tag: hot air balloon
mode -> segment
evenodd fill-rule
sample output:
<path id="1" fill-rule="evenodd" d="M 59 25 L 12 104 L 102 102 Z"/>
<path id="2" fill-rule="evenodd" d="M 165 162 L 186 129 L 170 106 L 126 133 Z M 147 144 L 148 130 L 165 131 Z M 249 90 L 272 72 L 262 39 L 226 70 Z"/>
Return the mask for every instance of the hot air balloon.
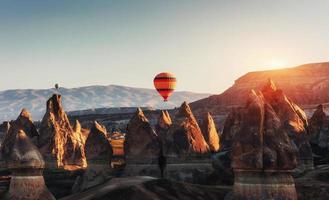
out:
<path id="1" fill-rule="evenodd" d="M 154 81 L 154 85 L 156 89 L 163 98 L 166 102 L 173 92 L 176 86 L 176 79 L 174 75 L 170 73 L 166 72 L 164 72 L 155 76 Z"/>
<path id="2" fill-rule="evenodd" d="M 55 85 L 55 89 L 58 90 L 59 90 L 59 84 L 57 82 Z"/>

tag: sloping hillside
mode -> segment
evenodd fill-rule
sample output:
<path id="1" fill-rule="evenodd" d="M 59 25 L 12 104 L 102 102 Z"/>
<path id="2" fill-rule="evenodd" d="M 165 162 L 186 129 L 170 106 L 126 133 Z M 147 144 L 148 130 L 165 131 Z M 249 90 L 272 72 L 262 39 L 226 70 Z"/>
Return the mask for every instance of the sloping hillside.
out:
<path id="1" fill-rule="evenodd" d="M 240 105 L 244 102 L 247 95 L 251 89 L 260 89 L 265 84 L 268 79 L 272 79 L 274 81 L 278 88 L 282 89 L 284 93 L 296 103 L 304 107 L 316 105 L 321 103 L 324 104 L 329 103 L 329 62 L 322 63 L 307 64 L 291 68 L 263 71 L 249 72 L 235 81 L 234 85 L 219 95 L 214 95 L 204 99 L 191 103 L 191 106 L 196 113 L 201 113 L 209 110 L 216 114 L 226 112 L 230 107 Z"/>

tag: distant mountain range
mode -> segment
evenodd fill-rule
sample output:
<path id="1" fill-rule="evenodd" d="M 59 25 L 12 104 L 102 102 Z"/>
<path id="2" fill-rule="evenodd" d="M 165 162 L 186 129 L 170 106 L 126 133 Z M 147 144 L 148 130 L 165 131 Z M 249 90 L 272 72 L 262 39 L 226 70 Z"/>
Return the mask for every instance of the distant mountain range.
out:
<path id="1" fill-rule="evenodd" d="M 305 109 L 312 110 L 316 105 L 321 104 L 329 105 L 329 62 L 324 62 L 322 63 L 315 63 L 307 64 L 291 68 L 287 68 L 283 69 L 262 71 L 250 72 L 237 79 L 232 87 L 229 88 L 221 94 L 211 96 L 207 98 L 196 101 L 191 104 L 193 111 L 197 114 L 202 114 L 207 111 L 210 111 L 214 114 L 222 114 L 229 111 L 231 107 L 243 106 L 247 96 L 251 89 L 259 90 L 269 79 L 272 79 L 279 89 L 280 89 L 293 101 L 300 105 Z"/>
<path id="2" fill-rule="evenodd" d="M 93 86 L 74 88 L 60 88 L 59 92 L 62 96 L 63 104 L 66 111 L 72 111 L 98 108 L 119 107 L 142 107 L 165 108 L 171 108 L 178 107 L 184 101 L 192 102 L 209 96 L 211 94 L 207 94 L 179 91 L 174 93 L 168 102 L 164 103 L 156 90 L 113 85 L 105 86 L 100 86 Z M 19 114 L 22 108 L 25 108 L 29 110 L 34 120 L 40 120 L 44 115 L 46 107 L 46 101 L 50 98 L 52 94 L 56 92 L 54 89 L 19 89 L 15 90 L 0 91 L 0 122 L 15 119 Z"/>

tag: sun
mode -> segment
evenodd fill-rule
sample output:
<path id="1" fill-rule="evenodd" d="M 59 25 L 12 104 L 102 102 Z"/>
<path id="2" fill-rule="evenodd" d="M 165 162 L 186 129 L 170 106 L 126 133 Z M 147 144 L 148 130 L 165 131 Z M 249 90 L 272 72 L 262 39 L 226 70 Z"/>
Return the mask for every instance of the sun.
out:
<path id="1" fill-rule="evenodd" d="M 287 64 L 285 61 L 281 60 L 273 60 L 269 61 L 266 65 L 265 63 L 266 68 L 273 69 L 277 69 L 284 68 L 288 65 Z"/>

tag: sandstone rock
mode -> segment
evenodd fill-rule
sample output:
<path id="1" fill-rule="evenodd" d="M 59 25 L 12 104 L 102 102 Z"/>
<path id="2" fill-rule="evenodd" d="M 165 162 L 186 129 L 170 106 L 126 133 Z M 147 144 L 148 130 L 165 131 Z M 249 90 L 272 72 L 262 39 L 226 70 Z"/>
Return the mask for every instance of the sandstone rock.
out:
<path id="1" fill-rule="evenodd" d="M 166 154 L 172 156 L 186 156 L 193 155 L 208 154 L 210 150 L 208 145 L 205 140 L 203 136 L 200 128 L 188 104 L 185 101 L 178 110 L 175 115 L 174 122 L 170 128 L 168 132 L 168 136 L 167 140 L 169 144 L 166 151 Z"/>
<path id="2" fill-rule="evenodd" d="M 262 93 L 264 101 L 270 105 L 274 109 L 275 113 L 280 120 L 282 128 L 286 131 L 293 142 L 298 148 L 299 156 L 298 155 L 299 163 L 299 170 L 303 171 L 309 169 L 313 169 L 313 163 L 312 150 L 308 140 L 309 135 L 308 130 L 308 124 L 306 116 L 304 111 L 302 110 L 285 95 L 281 90 L 276 87 L 272 80 L 269 79 L 267 83 L 262 89 Z M 231 146 L 232 141 L 241 126 L 241 112 L 242 114 L 241 108 L 236 108 L 229 115 L 225 122 L 224 128 L 222 136 L 222 145 L 224 150 L 229 150 Z"/>
<path id="3" fill-rule="evenodd" d="M 323 106 L 319 105 L 313 115 L 310 119 L 309 121 L 310 129 L 309 127 L 310 132 L 311 142 L 313 151 L 316 156 L 314 158 L 314 163 L 317 165 L 324 164 L 328 164 L 329 162 L 329 118 L 325 113 L 323 110 Z"/>
<path id="4" fill-rule="evenodd" d="M 297 195 L 293 179 L 289 173 L 297 166 L 297 149 L 293 146 L 286 130 L 282 126 L 282 122 L 272 106 L 266 102 L 262 93 L 257 93 L 252 91 L 245 107 L 243 110 L 241 127 L 238 133 L 235 135 L 232 147 L 232 165 L 235 175 L 235 181 L 232 194 L 228 195 L 226 199 L 253 200 L 263 199 L 284 200 L 297 200 Z"/>
<path id="5" fill-rule="evenodd" d="M 85 147 L 85 151 L 87 159 L 89 166 L 89 161 L 103 161 L 108 167 L 113 153 L 112 147 L 109 140 L 107 136 L 107 132 L 105 127 L 101 125 L 96 122 L 94 122 L 94 124 L 90 131 L 90 132 L 86 141 Z"/>
<path id="6" fill-rule="evenodd" d="M 34 200 L 38 199 L 47 200 L 55 200 L 54 196 L 49 192 L 45 184 L 42 174 L 45 164 L 41 155 L 36 146 L 31 142 L 29 138 L 21 127 L 18 121 L 14 121 L 16 122 L 11 122 L 11 126 L 6 136 L 2 152 L 5 158 L 8 169 L 12 172 L 10 184 L 8 192 L 5 195 L 3 199 L 6 200 L 16 200 L 20 199 L 29 200 Z"/>
<path id="7" fill-rule="evenodd" d="M 162 111 L 158 119 L 158 122 L 155 129 L 156 129 L 156 132 L 159 137 L 160 141 L 164 147 L 166 145 L 166 141 L 167 135 L 169 129 L 172 124 L 172 121 L 168 112 L 169 111 Z"/>
<path id="8" fill-rule="evenodd" d="M 24 131 L 30 138 L 37 137 L 39 136 L 39 134 L 33 122 L 32 118 L 30 114 L 26 109 L 22 109 L 22 110 L 16 121 L 20 124 Z"/>
<path id="9" fill-rule="evenodd" d="M 328 145 L 329 133 L 328 129 L 326 129 L 326 125 L 329 121 L 323 109 L 323 105 L 319 105 L 312 116 L 309 121 L 310 129 L 311 141 L 312 143 L 320 146 L 323 148 L 327 147 Z M 324 136 L 328 135 L 327 136 L 327 137 Z M 324 139 L 327 138 L 328 138 L 328 139 Z"/>
<path id="10" fill-rule="evenodd" d="M 313 168 L 313 163 L 312 150 L 310 144 L 308 140 L 309 136 L 308 123 L 307 118 L 305 112 L 301 109 L 284 94 L 283 94 L 282 90 L 276 88 L 273 82 L 270 79 L 267 84 L 263 87 L 262 92 L 266 101 L 270 104 L 273 109 L 280 120 L 282 126 L 288 134 L 292 140 L 297 146 L 299 154 L 298 158 L 299 160 L 299 166 L 300 170 L 307 170 Z"/>
<path id="11" fill-rule="evenodd" d="M 73 167 L 73 168 L 77 166 L 80 167 L 85 168 L 87 167 L 87 163 L 84 149 L 85 143 L 85 141 L 82 134 L 81 126 L 78 120 L 75 123 L 73 130 L 73 134 L 68 136 L 65 147 L 66 151 L 64 155 L 64 164 L 68 170 L 69 169 Z"/>
<path id="12" fill-rule="evenodd" d="M 236 134 L 236 133 L 240 131 L 242 118 L 241 116 L 242 114 L 242 109 L 240 108 L 233 108 L 227 117 L 224 124 L 223 132 L 221 136 L 221 143 L 222 151 L 229 151 L 232 145 L 233 139 Z"/>
<path id="13" fill-rule="evenodd" d="M 125 138 L 124 146 L 125 156 L 127 162 L 152 163 L 157 163 L 160 152 L 160 145 L 158 136 L 153 129 L 150 124 L 148 120 L 141 109 L 138 109 L 133 117 L 132 117 L 127 126 L 127 132 Z"/>
<path id="14" fill-rule="evenodd" d="M 81 142 L 81 138 L 79 133 L 74 133 L 67 116 L 62 106 L 61 99 L 61 95 L 55 93 L 47 102 L 47 108 L 46 113 L 42 120 L 40 129 L 39 133 L 40 133 L 38 144 L 40 151 L 46 159 L 46 164 L 52 165 L 49 163 L 55 162 L 55 167 L 64 167 L 64 165 L 74 165 L 82 167 L 85 167 L 85 161 L 83 144 Z"/>
<path id="15" fill-rule="evenodd" d="M 205 139 L 212 153 L 217 152 L 220 150 L 220 140 L 219 135 L 216 128 L 214 121 L 210 113 L 208 112 L 204 120 L 203 121 L 202 132 Z"/>
<path id="16" fill-rule="evenodd" d="M 72 188 L 72 192 L 75 193 L 77 193 L 102 184 L 109 180 L 111 177 L 111 173 L 108 167 L 100 165 L 93 165 L 92 167 L 88 167 L 82 176 L 77 177 L 74 184 Z"/>
<path id="17" fill-rule="evenodd" d="M 235 137 L 232 148 L 232 167 L 235 169 L 240 169 L 249 170 L 253 169 L 262 170 L 291 170 L 295 168 L 297 163 L 297 151 L 292 144 L 288 135 L 287 131 L 281 128 L 281 122 L 271 105 L 265 102 L 261 93 L 257 95 L 254 90 L 251 94 L 242 116 L 242 127 Z"/>

